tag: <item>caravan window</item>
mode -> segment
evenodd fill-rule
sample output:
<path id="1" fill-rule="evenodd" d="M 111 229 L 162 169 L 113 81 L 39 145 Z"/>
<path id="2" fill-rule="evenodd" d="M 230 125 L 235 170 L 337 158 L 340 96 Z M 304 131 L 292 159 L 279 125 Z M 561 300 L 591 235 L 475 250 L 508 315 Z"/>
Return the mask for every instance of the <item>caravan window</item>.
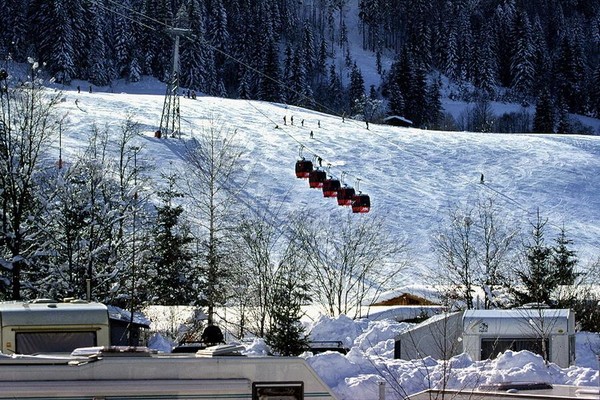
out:
<path id="1" fill-rule="evenodd" d="M 304 399 L 303 382 L 255 382 L 252 389 L 253 393 L 252 400 L 300 400 Z"/>
<path id="2" fill-rule="evenodd" d="M 543 356 L 547 361 L 549 358 L 549 342 L 548 338 L 544 339 L 545 343 L 545 357 L 542 351 L 542 338 L 481 338 L 481 360 L 491 359 L 496 358 L 499 353 L 503 353 L 507 350 L 518 351 L 527 350 Z"/>
<path id="3" fill-rule="evenodd" d="M 97 345 L 96 332 L 77 331 L 73 332 L 16 332 L 16 352 L 20 354 L 50 353 L 59 352 L 69 353 L 79 347 L 92 347 Z"/>

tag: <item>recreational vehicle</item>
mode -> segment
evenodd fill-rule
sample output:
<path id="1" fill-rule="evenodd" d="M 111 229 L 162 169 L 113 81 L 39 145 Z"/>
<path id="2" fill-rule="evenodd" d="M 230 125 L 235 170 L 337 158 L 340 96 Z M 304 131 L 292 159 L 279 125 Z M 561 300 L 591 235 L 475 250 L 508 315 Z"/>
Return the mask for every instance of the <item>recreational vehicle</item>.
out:
<path id="1" fill-rule="evenodd" d="M 454 312 L 452 313 L 442 313 L 434 316 L 418 324 L 412 328 L 398 335 L 395 342 L 394 358 L 407 360 L 424 358 L 428 356 L 437 359 L 448 359 L 463 352 L 462 341 L 458 340 L 463 332 L 462 320 L 463 312 Z"/>
<path id="2" fill-rule="evenodd" d="M 103 346 L 110 345 L 109 315 L 105 305 L 98 303 L 90 303 L 81 301 L 63 302 L 58 302 L 50 300 L 38 300 L 29 302 L 0 302 L 0 349 L 2 353 L 9 354 L 17 353 L 22 354 L 69 352 L 78 347 Z"/>
<path id="3" fill-rule="evenodd" d="M 395 358 L 404 359 L 417 359 L 429 356 L 440 359 L 447 359 L 463 352 L 468 354 L 476 361 L 493 358 L 507 350 L 519 351 L 528 350 L 541 355 L 547 360 L 565 368 L 572 364 L 575 358 L 575 314 L 569 309 L 524 308 L 508 310 L 469 310 L 462 312 L 441 314 L 431 318 L 398 335 L 395 344 Z"/>
<path id="4" fill-rule="evenodd" d="M 468 310 L 463 313 L 463 351 L 471 356 L 472 360 L 482 360 L 493 358 L 507 350 L 519 351 L 528 350 L 541 355 L 547 360 L 565 368 L 572 364 L 575 359 L 575 314 L 571 310 L 565 309 L 529 308 L 525 309 L 499 310 Z"/>
<path id="5" fill-rule="evenodd" d="M 318 400 L 336 399 L 330 390 L 303 359 L 291 357 L 248 357 L 237 355 L 215 355 L 224 350 L 231 354 L 231 346 L 218 346 L 210 351 L 200 351 L 195 354 L 159 354 L 143 348 L 111 347 L 78 350 L 69 356 L 0 356 L 0 399 L 75 399 L 79 400 L 169 399 L 206 399 L 299 400 L 307 398 Z"/>
<path id="6" fill-rule="evenodd" d="M 38 299 L 31 301 L 0 302 L 0 352 L 7 354 L 68 353 L 79 347 L 122 345 L 136 346 L 140 345 L 140 334 L 145 329 L 149 329 L 149 321 L 139 318 L 136 314 L 131 320 L 131 314 L 117 307 L 104 305 L 100 303 L 66 299 L 63 303 L 48 299 Z"/>

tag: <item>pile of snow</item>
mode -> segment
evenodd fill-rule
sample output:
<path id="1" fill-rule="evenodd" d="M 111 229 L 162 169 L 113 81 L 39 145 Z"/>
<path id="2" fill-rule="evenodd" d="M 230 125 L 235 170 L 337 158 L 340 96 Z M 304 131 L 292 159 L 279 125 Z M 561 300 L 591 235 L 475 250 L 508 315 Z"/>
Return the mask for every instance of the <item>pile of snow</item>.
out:
<path id="1" fill-rule="evenodd" d="M 462 354 L 446 361 L 429 358 L 414 360 L 393 360 L 394 342 L 395 336 L 407 329 L 411 324 L 394 322 L 389 320 L 375 321 L 359 320 L 353 321 L 343 315 L 337 318 L 323 317 L 316 322 L 311 331 L 316 339 L 321 340 L 339 338 L 352 349 L 346 355 L 331 352 L 314 355 L 308 353 L 303 356 L 316 372 L 332 389 L 340 399 L 377 399 L 381 383 L 385 383 L 386 399 L 402 399 L 406 396 L 429 388 L 445 386 L 449 388 L 460 389 L 470 388 L 485 384 L 513 381 L 533 381 L 582 386 L 597 386 L 599 381 L 598 364 L 598 353 L 600 349 L 600 336 L 594 333 L 581 333 L 577 334 L 576 365 L 563 369 L 554 364 L 546 364 L 543 358 L 528 351 L 518 352 L 508 351 L 495 360 L 481 361 L 472 361 L 468 355 Z"/>

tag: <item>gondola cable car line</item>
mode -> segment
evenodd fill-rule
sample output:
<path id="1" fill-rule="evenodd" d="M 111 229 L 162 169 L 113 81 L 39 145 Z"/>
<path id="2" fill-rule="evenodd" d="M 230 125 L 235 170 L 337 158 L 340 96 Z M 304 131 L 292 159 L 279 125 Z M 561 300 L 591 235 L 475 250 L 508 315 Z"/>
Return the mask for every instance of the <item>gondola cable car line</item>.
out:
<path id="1" fill-rule="evenodd" d="M 277 83 L 285 85 L 283 82 L 271 77 L 259 70 L 251 66 L 235 57 L 212 45 L 205 40 L 192 36 L 184 38 L 187 40 L 199 40 L 208 47 L 226 57 L 258 74 Z M 364 127 L 360 127 L 382 138 L 403 152 L 407 153 L 422 160 L 427 164 L 432 165 L 438 169 L 444 169 L 433 163 L 423 156 L 402 148 L 398 145 L 379 133 L 375 129 L 367 129 Z M 121 8 L 129 11 L 134 14 L 153 22 L 166 28 L 172 28 L 169 24 L 148 16 L 142 13 L 118 3 L 114 0 L 106 0 L 110 3 Z M 152 30 L 157 30 L 157 28 L 146 24 L 136 19 L 113 10 L 101 4 L 98 4 L 107 11 L 115 13 L 121 16 Z M 497 190 L 493 189 L 486 185 L 486 189 L 494 192 L 504 197 L 529 215 L 533 213 L 528 210 L 517 201 Z M 338 116 L 358 126 L 358 122 L 352 119 L 337 115 L 336 112 L 321 104 L 318 104 L 325 109 L 330 111 L 330 115 Z M 284 130 L 285 135 L 286 134 L 299 144 L 303 144 L 290 134 Z M 472 180 L 462 177 L 460 178 L 468 184 L 473 184 Z M 376 187 L 385 192 L 391 193 L 390 191 L 375 184 Z M 273 124 L 278 125 L 269 117 L 262 112 L 258 111 L 264 116 L 270 120 Z M 299 95 L 305 97 L 307 97 L 301 93 L 294 92 Z M 251 106 L 255 109 L 258 110 L 254 105 Z M 374 128 L 376 125 L 371 125 Z"/>
<path id="2" fill-rule="evenodd" d="M 204 39 L 198 38 L 192 35 L 182 37 L 187 40 L 198 40 L 208 47 L 222 55 L 260 75 L 275 82 L 283 85 L 287 87 L 284 82 L 280 81 L 251 66 L 239 59 L 212 45 Z M 173 27 L 167 23 L 153 18 L 131 8 L 118 3 L 114 0 L 106 0 L 110 3 L 114 5 L 166 28 L 173 29 Z M 137 23 L 146 28 L 156 31 L 159 29 L 146 24 L 132 17 L 119 12 L 101 4 L 98 5 L 106 11 L 114 13 L 133 22 Z M 347 119 L 358 126 L 358 122 L 350 118 L 343 116 L 337 115 L 337 113 L 326 106 L 317 102 L 316 104 L 320 106 L 325 110 L 328 110 L 330 115 L 338 116 L 345 121 Z M 302 97 L 306 98 L 307 96 L 292 89 L 287 88 Z M 284 132 L 289 136 L 293 138 L 296 142 L 301 143 L 296 139 L 290 134 L 286 132 Z M 267 118 L 272 122 L 274 123 L 271 118 Z M 361 128 L 367 130 L 364 126 Z M 257 109 L 254 105 L 253 108 Z"/>
<path id="3" fill-rule="evenodd" d="M 358 122 L 350 118 L 346 118 L 338 114 L 322 104 L 316 103 L 329 112 L 331 115 L 346 119 L 360 128 L 364 129 L 371 133 L 383 138 L 388 142 L 395 146 L 400 150 L 420 159 L 427 164 L 434 165 L 435 168 L 443 170 L 443 167 L 431 162 L 421 155 L 406 150 L 379 134 L 373 129 L 367 129 L 363 126 L 359 126 Z M 476 184 L 482 186 L 487 190 L 497 194 L 505 199 L 524 212 L 528 215 L 533 215 L 536 211 L 530 211 L 517 200 L 499 190 L 493 188 L 486 183 L 481 185 L 466 177 L 459 177 L 468 185 Z M 213 46 L 204 40 L 200 39 L 206 45 L 215 51 L 260 75 L 275 82 L 282 83 L 240 60 Z M 129 11 L 134 14 L 154 22 L 167 28 L 172 28 L 169 24 L 155 19 L 133 9 L 118 3 L 114 0 L 106 0 L 116 6 Z M 157 29 L 129 16 L 125 15 L 107 7 L 98 2 L 99 6 L 109 12 L 115 13 L 129 20 L 147 28 L 156 31 Z M 387 193 L 394 195 L 391 191 L 375 183 L 371 183 L 381 191 Z M 294 141 L 301 143 L 291 135 L 286 132 Z M 199 39 L 192 37 L 185 37 L 186 40 Z M 592 244 L 595 248 L 600 248 L 600 245 Z M 305 95 L 295 92 L 301 96 L 306 97 Z M 373 128 L 377 125 L 370 125 Z M 549 224 L 555 226 L 554 224 Z"/>
<path id="4" fill-rule="evenodd" d="M 264 77 L 287 87 L 285 83 L 268 75 L 254 67 L 218 48 L 203 39 L 190 35 L 183 38 L 187 40 L 198 40 L 208 47 L 226 57 L 239 64 Z M 146 15 L 143 13 L 118 3 L 114 0 L 106 0 L 110 3 L 114 5 L 166 28 L 172 29 L 173 27 L 167 23 Z M 329 112 L 329 115 L 333 115 L 342 118 L 343 122 L 347 120 L 362 129 L 383 137 L 372 130 L 370 130 L 360 124 L 355 120 L 338 114 L 333 110 L 326 106 L 317 102 L 316 104 Z M 157 31 L 158 29 L 149 25 L 145 24 L 138 20 L 123 14 L 99 4 L 103 8 L 107 11 L 115 13 L 121 16 L 152 30 Z M 277 123 L 260 111 L 248 101 L 254 109 L 258 111 L 270 121 L 277 126 Z M 284 130 L 286 134 L 299 144 L 303 144 L 307 149 L 308 147 Z M 427 163 L 431 163 L 422 156 L 412 153 L 413 156 L 420 158 Z M 306 98 L 307 96 L 292 89 L 288 88 L 296 94 Z M 386 138 L 384 139 L 397 147 L 402 151 L 406 151 Z M 383 191 L 388 191 L 380 187 Z"/>
<path id="5" fill-rule="evenodd" d="M 322 162 L 326 162 L 326 160 L 319 156 L 317 152 L 310 148 L 305 144 L 301 141 L 296 138 L 285 129 L 280 126 L 278 128 L 282 129 L 283 133 L 290 137 L 294 141 L 301 147 L 301 149 L 305 148 L 309 149 L 312 154 L 313 154 L 315 158 L 321 158 Z M 267 119 L 275 125 L 278 126 L 272 119 L 261 110 L 253 104 L 247 99 L 248 104 Z M 342 175 L 348 175 L 348 171 L 342 171 Z M 361 180 L 361 178 L 357 176 L 354 176 L 355 179 Z M 335 177 L 330 171 L 329 170 L 329 174 L 333 177 Z M 332 163 L 326 163 L 330 165 Z"/>
<path id="6" fill-rule="evenodd" d="M 237 58 L 212 45 L 205 40 L 191 35 L 183 38 L 187 40 L 199 40 L 208 47 L 226 57 L 258 74 L 277 83 L 287 86 L 284 82 L 277 80 Z M 405 150 L 382 135 L 378 134 L 374 129 L 367 129 L 354 120 L 337 114 L 336 112 L 321 104 L 316 103 L 330 112 L 330 115 L 337 116 L 352 123 L 365 130 L 382 138 L 402 151 L 410 154 L 415 157 L 419 158 L 427 164 L 433 164 L 421 155 Z M 120 4 L 114 0 L 106 0 L 110 3 L 120 8 L 153 22 L 166 28 L 173 28 L 167 23 L 146 15 L 129 7 Z M 150 30 L 157 31 L 157 27 L 146 24 L 137 19 L 119 12 L 100 3 L 97 4 L 106 11 L 116 14 Z M 517 201 L 490 188 L 486 188 L 500 194 L 509 199 L 527 213 L 530 214 L 532 213 L 521 206 Z M 303 144 L 290 134 L 284 130 L 286 134 L 299 144 Z M 392 193 L 381 186 L 376 185 L 381 191 Z M 264 116 L 270 120 L 273 124 L 278 125 L 269 117 L 259 111 Z M 307 97 L 303 94 L 290 89 L 300 96 Z M 465 178 L 461 178 L 469 184 L 474 183 Z M 255 109 L 258 110 L 254 105 L 251 106 Z"/>

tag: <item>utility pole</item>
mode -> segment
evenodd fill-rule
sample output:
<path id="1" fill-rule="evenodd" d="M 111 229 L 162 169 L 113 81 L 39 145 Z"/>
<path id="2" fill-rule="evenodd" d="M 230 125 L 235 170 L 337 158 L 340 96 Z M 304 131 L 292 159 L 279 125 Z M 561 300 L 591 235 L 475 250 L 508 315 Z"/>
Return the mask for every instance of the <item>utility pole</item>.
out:
<path id="1" fill-rule="evenodd" d="M 130 315 L 130 320 L 128 326 L 128 346 L 134 346 L 134 336 L 136 332 L 134 325 L 134 316 L 136 305 L 135 299 L 136 293 L 136 231 L 138 199 L 137 189 L 137 156 L 140 148 L 136 146 L 131 148 L 133 152 L 134 162 L 134 183 L 135 191 L 133 201 L 133 215 L 132 238 L 132 251 L 131 270 Z"/>
<path id="2" fill-rule="evenodd" d="M 169 134 L 173 137 L 181 135 L 180 124 L 179 79 L 180 75 L 179 48 L 180 36 L 190 35 L 191 30 L 179 28 L 169 28 L 168 33 L 175 37 L 173 53 L 173 65 L 172 72 L 168 80 L 159 130 L 160 136 Z"/>

